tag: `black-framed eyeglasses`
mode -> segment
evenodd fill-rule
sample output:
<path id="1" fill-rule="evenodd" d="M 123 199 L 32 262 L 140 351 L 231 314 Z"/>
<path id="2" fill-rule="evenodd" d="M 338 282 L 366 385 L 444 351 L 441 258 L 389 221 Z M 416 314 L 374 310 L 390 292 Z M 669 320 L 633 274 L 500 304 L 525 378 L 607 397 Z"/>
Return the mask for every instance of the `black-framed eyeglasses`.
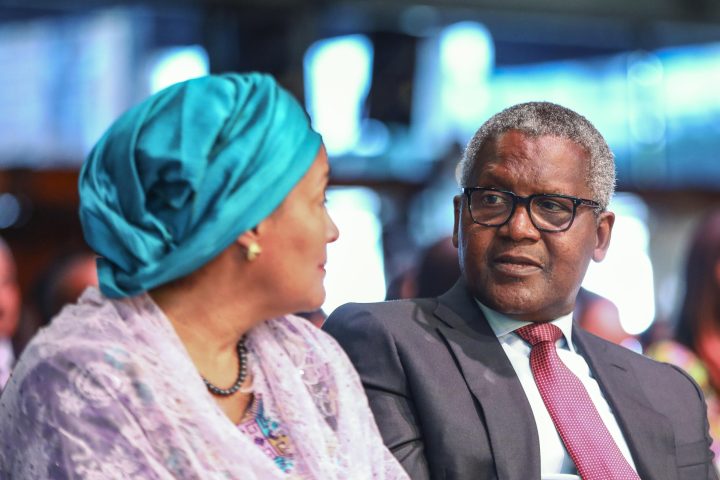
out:
<path id="1" fill-rule="evenodd" d="M 475 224 L 491 227 L 500 227 L 506 224 L 512 217 L 518 203 L 524 205 L 533 224 L 541 232 L 563 232 L 569 229 L 573 223 L 578 207 L 584 206 L 591 207 L 598 213 L 603 210 L 600 204 L 592 200 L 565 195 L 553 194 L 535 194 L 527 196 L 519 196 L 512 192 L 493 188 L 473 187 L 464 187 L 463 192 L 467 198 L 470 214 Z"/>

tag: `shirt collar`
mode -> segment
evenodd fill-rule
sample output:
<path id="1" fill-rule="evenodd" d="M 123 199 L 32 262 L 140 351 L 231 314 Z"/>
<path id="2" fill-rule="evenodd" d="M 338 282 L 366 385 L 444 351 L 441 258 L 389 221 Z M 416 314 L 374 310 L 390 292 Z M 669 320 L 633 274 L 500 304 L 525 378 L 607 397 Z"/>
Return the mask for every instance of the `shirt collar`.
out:
<path id="1" fill-rule="evenodd" d="M 501 340 L 508 335 L 517 335 L 513 333 L 517 329 L 534 322 L 514 320 L 486 306 L 476 299 L 475 300 L 477 304 L 483 313 L 490 327 L 498 339 Z M 572 320 L 573 316 L 573 311 L 550 322 L 560 328 L 564 336 L 564 342 L 572 352 L 575 352 L 574 346 L 571 344 L 573 324 Z"/>

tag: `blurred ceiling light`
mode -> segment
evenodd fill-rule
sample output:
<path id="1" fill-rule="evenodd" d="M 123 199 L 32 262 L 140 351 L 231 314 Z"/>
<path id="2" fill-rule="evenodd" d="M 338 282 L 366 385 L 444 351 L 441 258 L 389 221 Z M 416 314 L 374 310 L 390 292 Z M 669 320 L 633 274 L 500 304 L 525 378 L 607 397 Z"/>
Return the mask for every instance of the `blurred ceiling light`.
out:
<path id="1" fill-rule="evenodd" d="M 451 124 L 456 125 L 456 140 L 464 144 L 485 118 L 489 97 L 488 82 L 494 63 L 494 46 L 490 32 L 481 23 L 466 21 L 447 26 L 440 34 L 440 66 L 442 74 L 442 95 L 441 103 Z"/>
<path id="2" fill-rule="evenodd" d="M 440 46 L 441 64 L 445 74 L 450 76 L 456 82 L 464 84 L 475 84 L 486 79 L 494 63 L 494 48 L 490 33 L 481 23 L 466 21 L 450 25 L 443 29 L 440 38 Z"/>
<path id="3" fill-rule="evenodd" d="M 9 193 L 2 193 L 0 196 L 0 229 L 8 228 L 16 224 L 20 217 L 21 209 L 18 199 L 13 195 Z"/>
<path id="4" fill-rule="evenodd" d="M 340 235 L 337 241 L 328 245 L 328 258 L 326 268 L 327 272 L 325 284 L 327 294 L 323 309 L 328 315 L 340 305 L 349 302 L 371 302 L 380 301 L 385 298 L 385 290 L 384 261 L 382 245 L 382 227 L 379 217 L 380 199 L 377 193 L 370 189 L 361 187 L 330 188 L 327 193 L 328 201 L 328 211 L 339 229 Z"/>
<path id="5" fill-rule="evenodd" d="M 209 73 L 209 64 L 208 55 L 205 49 L 198 45 L 175 47 L 160 50 L 154 54 L 151 61 L 150 74 L 150 88 L 152 94 L 166 87 L 179 82 L 206 75 Z"/>
<path id="6" fill-rule="evenodd" d="M 650 52 L 635 52 L 628 55 L 627 94 L 629 131 L 638 146 L 644 148 L 655 145 L 664 146 L 666 129 L 666 117 L 664 109 L 664 94 L 662 87 L 664 79 L 663 64 L 658 56 Z M 658 159 L 654 158 L 656 164 Z"/>
<path id="7" fill-rule="evenodd" d="M 351 35 L 322 40 L 311 45 L 305 55 L 304 61 L 306 105 L 312 119 L 314 128 L 321 134 L 329 155 L 338 155 L 346 153 L 353 149 L 360 136 L 362 108 L 370 88 L 373 53 L 373 46 L 368 37 L 361 35 Z"/>
<path id="8" fill-rule="evenodd" d="M 663 49 L 657 53 L 662 63 L 663 69 L 663 82 L 661 95 L 664 101 L 664 106 L 669 119 L 680 124 L 686 123 L 690 120 L 704 126 L 708 124 L 717 126 L 718 111 L 720 110 L 720 97 L 715 93 L 720 82 L 720 43 L 712 43 L 707 45 L 686 46 Z"/>

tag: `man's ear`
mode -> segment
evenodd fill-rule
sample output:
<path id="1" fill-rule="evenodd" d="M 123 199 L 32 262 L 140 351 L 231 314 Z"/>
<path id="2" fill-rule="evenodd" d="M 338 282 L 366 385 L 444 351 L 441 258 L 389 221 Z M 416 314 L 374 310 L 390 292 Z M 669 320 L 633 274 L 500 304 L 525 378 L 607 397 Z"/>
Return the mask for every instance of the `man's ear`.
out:
<path id="1" fill-rule="evenodd" d="M 461 213 L 462 211 L 462 195 L 457 195 L 453 198 L 454 212 L 454 222 L 452 240 L 453 245 L 458 249 L 459 241 L 459 237 L 458 239 L 460 224 L 462 217 Z"/>
<path id="2" fill-rule="evenodd" d="M 605 257 L 610 244 L 612 229 L 614 225 L 615 217 L 615 213 L 606 211 L 601 213 L 597 222 L 596 231 L 596 242 L 592 258 L 596 262 L 602 261 Z"/>

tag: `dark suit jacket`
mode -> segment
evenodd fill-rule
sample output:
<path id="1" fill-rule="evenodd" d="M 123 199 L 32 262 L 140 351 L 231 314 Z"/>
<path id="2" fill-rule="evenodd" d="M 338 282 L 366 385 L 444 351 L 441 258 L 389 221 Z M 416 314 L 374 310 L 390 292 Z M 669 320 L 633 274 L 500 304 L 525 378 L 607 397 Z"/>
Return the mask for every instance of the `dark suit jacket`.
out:
<path id="1" fill-rule="evenodd" d="M 414 479 L 473 479 L 531 480 L 540 478 L 540 456 L 538 435 L 530 405 L 511 364 L 494 334 L 461 279 L 450 291 L 437 298 L 393 301 L 373 304 L 349 304 L 339 308 L 328 318 L 323 328 L 337 339 L 348 354 L 360 374 L 384 441 Z M 643 480 L 692 480 L 715 479 L 704 399 L 696 384 L 681 370 L 669 365 L 656 362 L 592 335 L 574 325 L 573 341 L 585 358 L 615 414 Z"/>

